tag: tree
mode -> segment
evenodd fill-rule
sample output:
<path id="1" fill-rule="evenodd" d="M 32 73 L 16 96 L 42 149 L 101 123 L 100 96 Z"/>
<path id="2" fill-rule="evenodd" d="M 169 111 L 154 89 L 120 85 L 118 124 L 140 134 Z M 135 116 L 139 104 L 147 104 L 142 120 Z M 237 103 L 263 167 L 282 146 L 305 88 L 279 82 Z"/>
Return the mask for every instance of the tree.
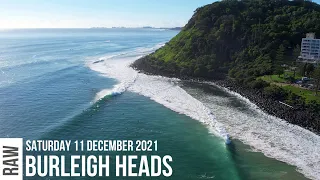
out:
<path id="1" fill-rule="evenodd" d="M 312 75 L 312 77 L 313 77 L 315 81 L 315 86 L 316 84 L 315 89 L 316 95 L 318 95 L 318 93 L 320 86 L 320 67 L 318 64 L 318 66 L 314 71 Z"/>
<path id="2" fill-rule="evenodd" d="M 276 68 L 275 72 L 278 76 L 280 79 L 280 74 L 281 76 L 284 72 L 284 69 L 283 68 L 279 66 L 279 67 Z"/>
<path id="3" fill-rule="evenodd" d="M 306 69 L 306 74 L 309 78 L 311 74 L 314 70 L 314 65 L 312 64 L 307 64 Z"/>
<path id="4" fill-rule="evenodd" d="M 291 69 L 292 69 L 294 74 L 293 75 L 294 79 L 296 75 L 297 66 L 296 68 L 296 62 L 298 58 L 300 55 L 301 49 L 299 44 L 297 44 L 293 51 L 293 60 Z"/>
<path id="5" fill-rule="evenodd" d="M 296 61 L 292 62 L 291 70 L 292 70 L 294 74 L 293 73 L 293 78 L 297 77 L 296 76 L 297 67 L 296 66 Z"/>
<path id="6" fill-rule="evenodd" d="M 301 76 L 305 76 L 306 72 L 307 63 L 305 63 L 301 65 L 300 68 L 300 72 Z"/>
<path id="7" fill-rule="evenodd" d="M 279 62 L 284 61 L 285 53 L 285 46 L 284 48 L 283 44 L 281 44 L 278 49 L 276 53 L 276 61 Z"/>
<path id="8" fill-rule="evenodd" d="M 294 63 L 300 55 L 301 49 L 299 44 L 297 45 L 296 46 L 293 51 L 293 57 Z"/>
<path id="9" fill-rule="evenodd" d="M 266 87 L 265 87 L 263 91 L 263 94 L 267 96 L 268 97 L 272 98 L 276 100 L 282 100 L 280 101 L 284 100 L 287 95 L 287 94 L 284 89 L 283 89 L 280 87 L 276 85 L 271 85 Z"/>

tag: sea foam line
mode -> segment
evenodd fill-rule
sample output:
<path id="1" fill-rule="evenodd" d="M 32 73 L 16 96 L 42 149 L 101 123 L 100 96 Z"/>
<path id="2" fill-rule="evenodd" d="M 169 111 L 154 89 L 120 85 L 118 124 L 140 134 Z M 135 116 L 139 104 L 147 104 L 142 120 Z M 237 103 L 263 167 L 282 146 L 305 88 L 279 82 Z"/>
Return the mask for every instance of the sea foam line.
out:
<path id="1" fill-rule="evenodd" d="M 201 101 L 212 110 L 214 109 L 217 113 L 223 112 L 220 116 L 228 115 L 225 119 L 224 123 L 232 137 L 236 138 L 249 145 L 257 151 L 261 152 L 267 156 L 287 163 L 296 166 L 299 172 L 312 179 L 320 179 L 320 137 L 312 132 L 296 125 L 291 124 L 281 119 L 263 112 L 259 107 L 246 98 L 235 92 L 210 82 L 205 82 L 208 84 L 214 85 L 222 89 L 226 92 L 236 97 L 241 100 L 249 106 L 249 109 L 253 110 L 257 114 L 248 114 L 240 110 L 236 110 L 229 107 L 218 106 L 211 102 L 209 104 L 204 102 L 212 97 L 206 95 Z"/>
<path id="2" fill-rule="evenodd" d="M 319 168 L 320 170 L 320 142 L 319 137 L 309 131 L 294 125 L 289 124 L 282 120 L 264 113 L 254 104 L 247 99 L 236 93 L 224 88 L 227 92 L 234 95 L 248 103 L 252 109 L 258 112 L 262 116 L 255 119 L 246 115 L 242 112 L 237 112 L 233 109 L 223 109 L 223 112 L 213 111 L 216 113 L 223 113 L 228 116 L 229 121 L 223 124 L 217 121 L 209 108 L 209 104 L 203 103 L 193 97 L 183 89 L 177 85 L 180 81 L 177 79 L 167 78 L 159 76 L 153 76 L 141 74 L 128 66 L 144 54 L 149 53 L 157 48 L 148 48 L 144 53 L 142 48 L 133 53 L 137 56 L 123 57 L 120 55 L 100 59 L 98 63 L 89 62 L 88 65 L 91 69 L 99 72 L 107 77 L 116 79 L 120 82 L 111 89 L 103 90 L 97 94 L 96 101 L 108 95 L 118 95 L 128 90 L 142 95 L 148 97 L 153 100 L 176 112 L 186 115 L 207 125 L 211 132 L 225 139 L 229 138 L 224 126 L 227 126 L 230 133 L 233 137 L 239 139 L 259 151 L 263 152 L 266 156 L 274 158 L 296 166 L 298 170 L 308 177 L 314 179 L 319 179 L 320 175 Z"/>
<path id="3" fill-rule="evenodd" d="M 163 45 L 163 43 L 152 48 L 147 48 L 144 50 L 140 48 L 135 52 L 136 56 L 114 58 L 109 56 L 106 58 L 102 58 L 97 61 L 92 61 L 87 64 L 91 69 L 96 71 L 107 77 L 116 79 L 120 82 L 111 89 L 106 89 L 96 94 L 95 101 L 96 101 L 112 94 L 117 95 L 121 94 L 127 90 L 137 93 L 150 98 L 151 99 L 178 113 L 186 115 L 207 125 L 212 133 L 223 138 L 229 144 L 229 136 L 223 125 L 217 121 L 215 117 L 210 110 L 180 87 L 177 84 L 179 80 L 177 79 L 158 76 L 152 76 L 139 73 L 129 66 L 140 57 L 142 53 L 150 53 Z"/>
<path id="4" fill-rule="evenodd" d="M 204 106 L 201 102 L 197 100 L 176 84 L 180 80 L 176 79 L 167 78 L 159 76 L 153 76 L 142 74 L 140 73 L 133 86 L 130 86 L 128 90 L 138 93 L 151 99 L 178 113 L 186 115 L 207 125 L 213 134 L 222 137 L 225 141 L 229 140 L 228 134 L 221 123 L 218 122 L 215 117 L 208 108 Z"/>

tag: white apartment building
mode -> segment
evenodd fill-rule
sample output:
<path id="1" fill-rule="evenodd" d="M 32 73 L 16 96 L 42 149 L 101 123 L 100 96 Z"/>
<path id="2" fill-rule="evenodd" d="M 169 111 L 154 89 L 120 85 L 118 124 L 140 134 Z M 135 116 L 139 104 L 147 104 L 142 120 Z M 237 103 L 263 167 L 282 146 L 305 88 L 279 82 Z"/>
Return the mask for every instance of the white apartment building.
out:
<path id="1" fill-rule="evenodd" d="M 316 39 L 315 34 L 316 33 L 307 33 L 306 38 L 303 38 L 301 44 L 301 52 L 299 58 L 301 61 L 311 63 L 319 63 L 320 61 L 320 39 Z"/>

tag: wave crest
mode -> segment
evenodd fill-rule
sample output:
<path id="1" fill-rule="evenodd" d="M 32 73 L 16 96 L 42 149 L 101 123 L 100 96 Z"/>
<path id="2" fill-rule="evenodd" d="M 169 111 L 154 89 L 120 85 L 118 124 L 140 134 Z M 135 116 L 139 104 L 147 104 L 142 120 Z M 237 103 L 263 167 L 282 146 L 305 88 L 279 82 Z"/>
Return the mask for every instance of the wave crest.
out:
<path id="1" fill-rule="evenodd" d="M 218 122 L 212 112 L 199 101 L 194 98 L 190 95 L 178 85 L 179 81 L 178 79 L 162 77 L 160 76 L 152 76 L 139 73 L 130 67 L 130 64 L 143 55 L 147 54 L 164 45 L 165 44 L 159 44 L 154 47 L 142 49 L 142 48 L 137 49 L 130 57 L 126 57 L 122 56 L 109 58 L 101 58 L 99 62 L 90 62 L 88 65 L 91 69 L 101 73 L 103 75 L 118 80 L 119 84 L 115 85 L 112 89 L 103 90 L 96 94 L 95 102 L 96 101 L 107 96 L 113 96 L 121 94 L 127 90 L 146 96 L 155 101 L 176 112 L 186 115 L 207 125 L 212 133 L 223 138 L 227 142 L 229 142 L 229 136 L 222 123 Z"/>

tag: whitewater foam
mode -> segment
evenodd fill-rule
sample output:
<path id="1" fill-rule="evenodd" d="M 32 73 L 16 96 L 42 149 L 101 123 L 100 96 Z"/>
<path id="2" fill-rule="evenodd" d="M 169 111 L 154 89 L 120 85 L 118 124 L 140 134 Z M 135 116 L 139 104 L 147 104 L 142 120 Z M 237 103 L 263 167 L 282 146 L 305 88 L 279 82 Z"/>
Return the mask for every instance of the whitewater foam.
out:
<path id="1" fill-rule="evenodd" d="M 221 88 L 226 92 L 235 97 L 243 103 L 247 105 L 245 109 L 238 109 L 229 105 L 231 97 L 225 97 L 215 96 L 211 94 L 206 94 L 205 92 L 199 93 L 187 92 L 198 95 L 194 95 L 209 108 L 219 119 L 223 123 L 231 136 L 242 141 L 242 142 L 251 146 L 255 151 L 259 151 L 265 154 L 266 156 L 271 157 L 295 166 L 297 167 L 299 172 L 303 173 L 307 177 L 314 179 L 320 179 L 320 137 L 309 131 L 298 126 L 290 124 L 283 120 L 265 113 L 253 103 L 252 103 L 246 98 L 237 93 L 231 91 L 226 88 Z M 225 101 L 229 101 L 222 105 L 220 104 L 221 98 Z M 213 82 L 208 84 L 215 85 Z"/>
<path id="2" fill-rule="evenodd" d="M 129 87 L 129 90 L 151 98 L 153 100 L 161 104 L 174 111 L 188 116 L 205 124 L 207 124 L 212 133 L 225 139 L 226 140 L 228 139 L 228 135 L 224 128 L 222 124 L 217 121 L 211 111 L 200 102 L 187 93 L 187 92 L 177 85 L 179 79 L 172 79 L 159 76 L 151 76 L 143 74 L 139 74 L 138 78 L 133 86 Z"/>
<path id="3" fill-rule="evenodd" d="M 97 93 L 95 99 L 94 97 L 94 102 L 98 101 L 106 96 L 112 96 L 119 95 L 126 91 L 128 87 L 130 87 L 135 81 L 137 77 L 138 73 L 134 70 L 130 68 L 129 67 L 132 61 L 132 57 L 127 59 L 122 59 L 122 61 L 109 59 L 107 62 L 107 60 L 101 61 L 101 60 L 88 64 L 91 69 L 101 73 L 101 75 L 108 77 L 114 78 L 120 82 L 112 87 L 114 88 L 109 89 L 105 89 Z"/>
<path id="4" fill-rule="evenodd" d="M 314 179 L 319 179 L 320 175 L 320 137 L 309 131 L 294 125 L 289 124 L 282 120 L 264 113 L 254 104 L 247 99 L 238 94 L 225 89 L 224 90 L 245 102 L 254 113 L 246 113 L 236 109 L 224 106 L 216 102 L 221 100 L 221 97 L 214 96 L 220 100 L 214 99 L 210 101 L 211 96 L 203 96 L 203 99 L 196 99 L 179 86 L 179 79 L 168 78 L 159 76 L 153 76 L 142 74 L 129 67 L 130 64 L 143 55 L 149 53 L 164 44 L 152 48 L 140 49 L 133 52 L 115 56 L 107 56 L 98 60 L 104 60 L 97 63 L 89 62 L 88 65 L 91 69 L 99 72 L 103 75 L 117 80 L 120 82 L 111 89 L 107 89 L 97 93 L 95 101 L 109 95 L 117 95 L 122 93 L 127 90 L 146 96 L 170 109 L 179 113 L 184 114 L 207 125 L 212 133 L 225 139 L 225 141 L 228 137 L 228 132 L 234 138 L 236 138 L 249 145 L 257 151 L 263 152 L 266 156 L 271 157 L 296 166 L 298 170 L 308 177 Z M 219 116 L 219 122 L 215 119 Z M 130 54 L 130 56 L 125 55 Z"/>
<path id="5" fill-rule="evenodd" d="M 105 61 L 95 62 L 89 62 L 88 65 L 91 69 L 99 72 L 103 75 L 118 80 L 119 84 L 110 89 L 103 90 L 96 95 L 95 100 L 96 101 L 102 98 L 113 94 L 116 95 L 120 94 L 127 90 L 143 95 L 157 102 L 174 111 L 188 116 L 205 124 L 207 124 L 212 133 L 223 138 L 227 143 L 229 139 L 228 135 L 222 124 L 217 121 L 211 111 L 200 102 L 187 93 L 187 92 L 177 85 L 179 81 L 178 79 L 168 78 L 157 76 L 152 76 L 139 73 L 130 67 L 130 64 L 140 57 L 142 52 L 146 54 L 162 46 L 164 44 L 160 44 L 155 47 L 143 49 L 139 48 L 136 52 L 137 56 L 123 57 L 121 59 L 113 58 L 101 58 Z"/>

